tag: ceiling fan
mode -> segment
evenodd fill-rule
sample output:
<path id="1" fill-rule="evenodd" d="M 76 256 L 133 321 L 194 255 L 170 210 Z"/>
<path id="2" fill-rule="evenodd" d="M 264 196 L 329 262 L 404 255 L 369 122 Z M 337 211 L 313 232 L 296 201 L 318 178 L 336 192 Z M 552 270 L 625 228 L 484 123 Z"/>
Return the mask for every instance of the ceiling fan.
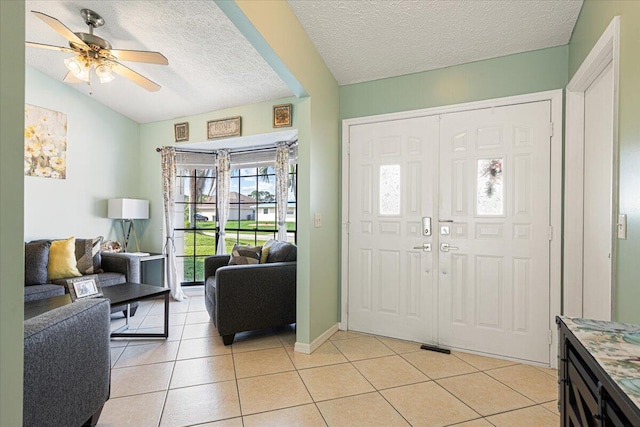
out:
<path id="1" fill-rule="evenodd" d="M 69 41 L 69 47 L 56 46 L 31 42 L 26 42 L 26 46 L 55 50 L 76 54 L 75 57 L 65 59 L 64 62 L 69 71 L 65 76 L 64 81 L 75 83 L 85 82 L 91 84 L 91 74 L 92 68 L 102 84 L 114 79 L 114 72 L 128 79 L 149 91 L 158 91 L 161 86 L 118 62 L 118 60 L 168 65 L 168 59 L 159 52 L 145 51 L 112 49 L 111 44 L 106 40 L 93 34 L 94 29 L 103 26 L 105 21 L 100 15 L 90 9 L 82 9 L 80 13 L 89 28 L 89 33 L 79 32 L 73 32 L 57 19 L 43 13 L 35 11 L 30 11 Z"/>

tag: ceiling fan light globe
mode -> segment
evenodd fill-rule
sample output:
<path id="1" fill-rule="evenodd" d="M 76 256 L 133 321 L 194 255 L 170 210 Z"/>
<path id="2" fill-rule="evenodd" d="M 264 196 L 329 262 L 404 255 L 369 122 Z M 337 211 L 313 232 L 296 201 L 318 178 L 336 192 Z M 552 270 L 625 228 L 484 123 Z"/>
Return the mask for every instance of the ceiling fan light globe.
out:
<path id="1" fill-rule="evenodd" d="M 111 76 L 113 74 L 109 65 L 103 63 L 96 66 L 95 71 L 97 76 L 102 78 L 103 77 Z"/>
<path id="2" fill-rule="evenodd" d="M 86 65 L 82 57 L 78 56 L 72 58 L 68 58 L 64 60 L 65 65 L 72 74 L 77 78 L 86 82 L 88 82 L 90 77 L 90 67 Z"/>
<path id="3" fill-rule="evenodd" d="M 104 76 L 99 76 L 100 82 L 103 83 L 107 83 L 113 80 L 114 80 L 115 76 L 114 78 L 113 74 L 109 74 Z"/>
<path id="4" fill-rule="evenodd" d="M 82 68 L 81 62 L 77 60 L 77 56 L 73 58 L 67 58 L 63 61 L 68 70 L 76 76 L 82 72 Z"/>
<path id="5" fill-rule="evenodd" d="M 114 78 L 111 67 L 108 63 L 103 63 L 96 66 L 95 71 L 96 74 L 99 78 L 101 83 L 106 83 L 112 81 Z"/>

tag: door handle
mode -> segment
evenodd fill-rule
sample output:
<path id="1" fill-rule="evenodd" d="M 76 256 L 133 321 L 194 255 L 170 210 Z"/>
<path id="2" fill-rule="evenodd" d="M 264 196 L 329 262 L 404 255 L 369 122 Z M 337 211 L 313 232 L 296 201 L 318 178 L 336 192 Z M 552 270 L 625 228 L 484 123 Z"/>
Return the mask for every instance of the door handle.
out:
<path id="1" fill-rule="evenodd" d="M 457 250 L 460 248 L 451 246 L 447 243 L 441 243 L 440 248 L 441 251 L 444 252 L 448 252 L 451 250 Z"/>
<path id="2" fill-rule="evenodd" d="M 431 244 L 429 243 L 425 243 L 420 246 L 414 246 L 413 249 L 420 249 L 424 251 L 425 252 L 431 252 Z"/>

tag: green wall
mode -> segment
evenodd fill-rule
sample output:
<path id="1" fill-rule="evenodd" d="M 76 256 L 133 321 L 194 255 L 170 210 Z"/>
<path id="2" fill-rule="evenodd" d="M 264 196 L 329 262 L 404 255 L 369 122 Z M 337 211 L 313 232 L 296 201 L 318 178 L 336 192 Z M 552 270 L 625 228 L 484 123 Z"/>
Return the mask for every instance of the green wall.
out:
<path id="1" fill-rule="evenodd" d="M 161 166 L 161 155 L 156 152 L 156 148 L 164 146 L 172 146 L 179 147 L 184 143 L 176 143 L 174 136 L 174 123 L 189 122 L 189 139 L 186 143 L 200 142 L 207 141 L 206 131 L 207 127 L 206 122 L 211 120 L 236 116 L 242 116 L 242 136 L 247 136 L 263 134 L 298 128 L 299 120 L 298 99 L 292 97 L 194 115 L 182 117 L 171 120 L 149 123 L 140 125 L 140 142 L 137 155 L 138 162 L 136 166 L 139 176 L 145 178 L 139 180 L 141 198 L 150 200 L 150 220 L 144 224 L 146 229 L 140 240 L 142 250 L 150 252 L 159 252 L 163 249 L 162 233 L 164 225 L 163 218 L 163 207 Z M 272 107 L 276 104 L 293 103 L 293 120 L 291 128 L 272 128 Z M 233 148 L 233 139 L 230 139 L 228 146 Z"/>
<path id="2" fill-rule="evenodd" d="M 297 283 L 298 288 L 297 341 L 301 343 L 310 343 L 338 322 L 339 296 L 339 192 L 339 92 L 337 83 L 286 2 L 281 0 L 269 1 L 258 1 L 216 2 L 294 93 L 302 98 L 299 106 L 298 185 L 298 241 L 299 245 Z M 313 227 L 313 218 L 316 213 L 322 215 L 322 227 Z"/>
<path id="3" fill-rule="evenodd" d="M 45 238 L 65 238 L 73 235 L 79 238 L 91 238 L 100 235 L 109 240 L 122 240 L 121 232 L 115 221 L 107 218 L 107 199 L 122 197 L 139 197 L 138 149 L 139 125 L 62 82 L 54 79 L 27 65 L 26 70 L 25 103 L 65 113 L 67 117 L 67 172 L 64 180 L 24 176 L 24 241 Z"/>
<path id="4" fill-rule="evenodd" d="M 564 88 L 567 84 L 568 46 L 556 47 L 512 55 L 397 77 L 343 86 L 340 87 L 340 118 L 343 119 L 442 106 L 474 101 Z"/>
<path id="5" fill-rule="evenodd" d="M 22 426 L 23 356 L 23 298 L 24 268 L 23 235 L 23 175 L 24 89 L 25 85 L 24 66 L 24 40 L 25 26 L 23 1 L 0 1 L 0 25 L 2 32 L 0 39 L 0 128 L 0 426 Z"/>
<path id="6" fill-rule="evenodd" d="M 620 166 L 619 177 L 619 212 L 627 215 L 628 234 L 626 240 L 618 240 L 617 277 L 615 299 L 615 319 L 624 322 L 640 323 L 640 309 L 638 305 L 640 298 L 640 261 L 640 172 L 638 168 L 640 164 L 640 1 L 602 1 L 586 0 L 583 6 L 569 45 L 569 76 L 573 76 L 614 16 L 620 16 L 620 60 L 619 83 L 619 121 L 618 125 Z"/>

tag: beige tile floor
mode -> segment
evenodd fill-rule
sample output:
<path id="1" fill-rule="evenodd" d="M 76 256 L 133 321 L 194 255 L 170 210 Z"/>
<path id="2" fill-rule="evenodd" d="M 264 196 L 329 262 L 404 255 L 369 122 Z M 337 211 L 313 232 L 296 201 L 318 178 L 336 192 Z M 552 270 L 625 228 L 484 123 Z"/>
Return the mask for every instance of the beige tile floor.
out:
<path id="1" fill-rule="evenodd" d="M 247 426 L 499 426 L 558 426 L 560 422 L 555 402 L 557 397 L 556 371 L 472 354 L 454 352 L 450 355 L 420 350 L 419 344 L 369 335 L 339 331 L 312 354 L 306 355 L 294 352 L 295 332 L 291 327 L 269 332 L 238 334 L 232 346 L 224 346 L 205 310 L 202 287 L 186 288 L 190 298 L 182 302 L 172 302 L 170 308 L 170 336 L 168 340 L 113 340 L 111 344 L 112 367 L 111 396 L 100 417 L 99 426 L 211 426 L 224 427 Z M 132 320 L 132 329 L 158 331 L 162 326 L 162 301 L 148 301 L 141 305 Z M 121 325 L 124 320 L 113 317 L 112 328 Z"/>

